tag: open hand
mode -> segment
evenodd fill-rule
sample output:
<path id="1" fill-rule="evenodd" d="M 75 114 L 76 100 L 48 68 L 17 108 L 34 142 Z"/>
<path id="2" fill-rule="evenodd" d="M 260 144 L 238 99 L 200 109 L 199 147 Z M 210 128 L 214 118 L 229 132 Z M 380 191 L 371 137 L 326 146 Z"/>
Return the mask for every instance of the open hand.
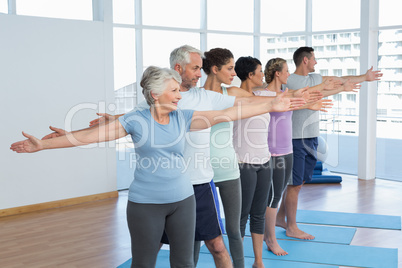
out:
<path id="1" fill-rule="evenodd" d="M 51 126 L 48 127 L 55 132 L 53 132 L 43 137 L 42 140 L 54 138 L 65 135 L 70 132 L 68 132 L 62 129 L 53 127 Z"/>
<path id="2" fill-rule="evenodd" d="M 39 151 L 43 149 L 42 141 L 26 133 L 22 132 L 23 136 L 27 138 L 27 140 L 16 142 L 11 145 L 10 149 L 18 153 L 31 153 Z"/>
<path id="3" fill-rule="evenodd" d="M 309 107 L 309 109 L 312 110 L 324 112 L 328 112 L 328 110 L 326 109 L 332 108 L 333 104 L 332 100 L 328 99 L 323 99 L 318 101 L 314 103 L 312 103 Z"/>
<path id="4" fill-rule="evenodd" d="M 89 127 L 93 127 L 105 122 L 109 121 L 114 119 L 114 116 L 106 113 L 97 113 L 98 116 L 100 116 L 100 118 L 95 119 L 91 121 L 90 120 Z"/>
<path id="5" fill-rule="evenodd" d="M 284 112 L 298 109 L 300 107 L 306 104 L 306 101 L 302 98 L 292 98 L 286 97 L 284 96 L 288 93 L 288 89 L 287 89 L 282 93 L 278 94 L 277 97 L 274 98 L 272 102 L 272 107 L 273 111 L 278 112 Z"/>
<path id="6" fill-rule="evenodd" d="M 356 92 L 358 91 L 356 90 L 361 88 L 361 86 L 359 83 L 355 82 L 352 82 L 349 78 L 343 85 L 344 89 L 342 90 L 345 92 Z"/>
<path id="7" fill-rule="evenodd" d="M 373 66 L 366 72 L 365 77 L 366 75 L 366 81 L 373 81 L 380 80 L 383 75 L 383 73 L 381 73 L 381 72 L 377 70 L 378 71 L 373 71 Z"/>

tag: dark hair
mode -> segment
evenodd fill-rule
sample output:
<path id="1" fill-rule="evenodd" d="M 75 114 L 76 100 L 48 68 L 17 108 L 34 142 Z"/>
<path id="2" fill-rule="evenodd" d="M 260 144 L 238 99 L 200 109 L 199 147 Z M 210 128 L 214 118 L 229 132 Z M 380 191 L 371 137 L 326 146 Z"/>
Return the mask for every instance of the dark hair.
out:
<path id="1" fill-rule="evenodd" d="M 274 78 L 276 71 L 281 72 L 283 68 L 284 63 L 287 61 L 281 58 L 272 58 L 266 63 L 264 72 L 265 78 L 266 83 L 270 83 Z"/>
<path id="2" fill-rule="evenodd" d="M 314 49 L 311 47 L 300 47 L 294 52 L 293 56 L 293 60 L 297 68 L 300 64 L 301 64 L 304 58 L 305 57 L 309 58 L 313 55 L 310 53 L 314 52 Z"/>
<path id="3" fill-rule="evenodd" d="M 229 63 L 230 59 L 233 59 L 234 57 L 231 51 L 227 49 L 221 48 L 215 48 L 205 52 L 204 51 L 203 64 L 203 68 L 204 72 L 208 75 L 211 73 L 211 69 L 213 66 L 217 66 L 219 70 L 220 70 L 222 66 L 228 63 Z"/>
<path id="4" fill-rule="evenodd" d="M 241 57 L 236 61 L 235 66 L 235 71 L 237 75 L 240 79 L 241 81 L 245 81 L 250 73 L 255 74 L 255 70 L 257 69 L 258 65 L 262 65 L 260 61 L 256 58 L 249 56 L 245 57 Z"/>

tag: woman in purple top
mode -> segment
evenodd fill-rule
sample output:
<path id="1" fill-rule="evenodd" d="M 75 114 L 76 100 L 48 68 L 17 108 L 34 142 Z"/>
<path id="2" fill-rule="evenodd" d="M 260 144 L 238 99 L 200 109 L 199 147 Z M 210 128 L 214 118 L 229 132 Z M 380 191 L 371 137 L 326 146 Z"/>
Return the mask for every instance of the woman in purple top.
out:
<path id="1" fill-rule="evenodd" d="M 265 228 L 264 239 L 267 245 L 267 248 L 275 254 L 280 256 L 289 254 L 281 248 L 276 239 L 275 231 L 277 208 L 283 192 L 289 180 L 292 173 L 293 163 L 292 128 L 292 110 L 285 112 L 270 112 L 271 118 L 269 126 L 268 144 L 271 154 L 271 160 L 273 167 L 273 182 L 269 193 L 268 204 L 265 215 Z M 286 61 L 280 58 L 275 58 L 268 61 L 264 69 L 265 80 L 268 85 L 265 90 L 277 93 L 282 93 L 282 85 L 287 83 L 287 79 L 290 75 Z M 302 107 L 308 109 L 325 111 L 325 108 L 329 108 L 332 104 L 330 100 L 325 99 L 309 103 Z M 322 90 L 324 85 L 321 85 L 316 88 L 309 88 L 308 92 L 315 92 L 318 90 Z M 304 89 L 299 90 L 303 92 Z"/>

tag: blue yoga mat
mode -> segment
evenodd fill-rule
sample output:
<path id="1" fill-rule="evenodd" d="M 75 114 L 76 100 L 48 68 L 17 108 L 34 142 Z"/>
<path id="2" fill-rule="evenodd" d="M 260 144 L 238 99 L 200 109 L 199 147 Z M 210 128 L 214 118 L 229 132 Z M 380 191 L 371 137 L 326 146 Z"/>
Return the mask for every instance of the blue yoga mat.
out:
<path id="1" fill-rule="evenodd" d="M 285 268 L 335 268 L 339 266 L 332 266 L 310 263 L 305 263 L 289 261 L 274 260 L 268 259 L 264 259 L 263 262 L 266 267 Z M 196 267 L 203 268 L 215 267 L 212 255 L 209 253 L 200 253 L 198 262 Z M 155 268 L 170 268 L 169 257 L 169 250 L 161 250 L 158 255 L 157 263 Z M 245 257 L 245 267 L 251 267 L 254 261 L 254 258 Z M 116 268 L 130 268 L 131 264 L 131 258 L 124 263 Z"/>
<path id="2" fill-rule="evenodd" d="M 339 212 L 317 211 L 309 210 L 298 210 L 296 219 L 298 223 L 320 224 L 327 225 L 349 226 L 371 228 L 388 229 L 401 230 L 401 217 L 399 216 L 376 215 L 370 214 L 348 213 Z"/>
<path id="3" fill-rule="evenodd" d="M 263 258 L 268 259 L 288 261 L 303 262 L 334 265 L 344 266 L 365 267 L 375 267 L 398 268 L 398 249 L 356 246 L 336 244 L 323 243 L 307 242 L 301 241 L 281 240 L 281 247 L 289 253 L 287 256 L 278 256 L 267 250 L 265 242 L 263 245 Z M 251 237 L 244 237 L 244 255 L 247 257 L 254 257 Z M 200 251 L 207 254 L 208 250 L 204 244 Z M 224 238 L 226 244 L 228 244 L 226 235 Z"/>
<path id="4" fill-rule="evenodd" d="M 302 224 L 298 224 L 299 228 L 307 233 L 311 234 L 315 236 L 315 240 L 302 240 L 305 241 L 342 244 L 350 244 L 356 232 L 357 228 L 344 227 L 326 226 L 314 225 Z M 289 240 L 301 240 L 299 239 L 286 236 L 286 230 L 280 227 L 276 227 L 276 237 L 280 240 L 284 239 Z M 246 231 L 245 236 L 251 236 L 249 226 L 249 222 L 246 227 Z"/>

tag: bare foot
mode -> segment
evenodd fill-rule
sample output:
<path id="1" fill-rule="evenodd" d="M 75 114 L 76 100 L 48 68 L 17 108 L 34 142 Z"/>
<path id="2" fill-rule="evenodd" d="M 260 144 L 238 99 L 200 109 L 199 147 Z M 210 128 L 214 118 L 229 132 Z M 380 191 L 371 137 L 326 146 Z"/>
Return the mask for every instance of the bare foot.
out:
<path id="1" fill-rule="evenodd" d="M 275 225 L 284 229 L 288 228 L 287 227 L 287 224 L 285 218 L 282 219 L 278 218 L 276 219 L 276 223 Z"/>
<path id="2" fill-rule="evenodd" d="M 281 248 L 277 241 L 269 243 L 266 239 L 266 244 L 269 251 L 273 252 L 275 255 L 279 256 L 283 256 L 288 255 L 288 252 L 287 252 Z"/>
<path id="3" fill-rule="evenodd" d="M 314 236 L 307 233 L 297 228 L 297 229 L 290 230 L 289 227 L 286 231 L 286 235 L 290 237 L 292 237 L 305 240 L 313 240 L 315 238 Z"/>

